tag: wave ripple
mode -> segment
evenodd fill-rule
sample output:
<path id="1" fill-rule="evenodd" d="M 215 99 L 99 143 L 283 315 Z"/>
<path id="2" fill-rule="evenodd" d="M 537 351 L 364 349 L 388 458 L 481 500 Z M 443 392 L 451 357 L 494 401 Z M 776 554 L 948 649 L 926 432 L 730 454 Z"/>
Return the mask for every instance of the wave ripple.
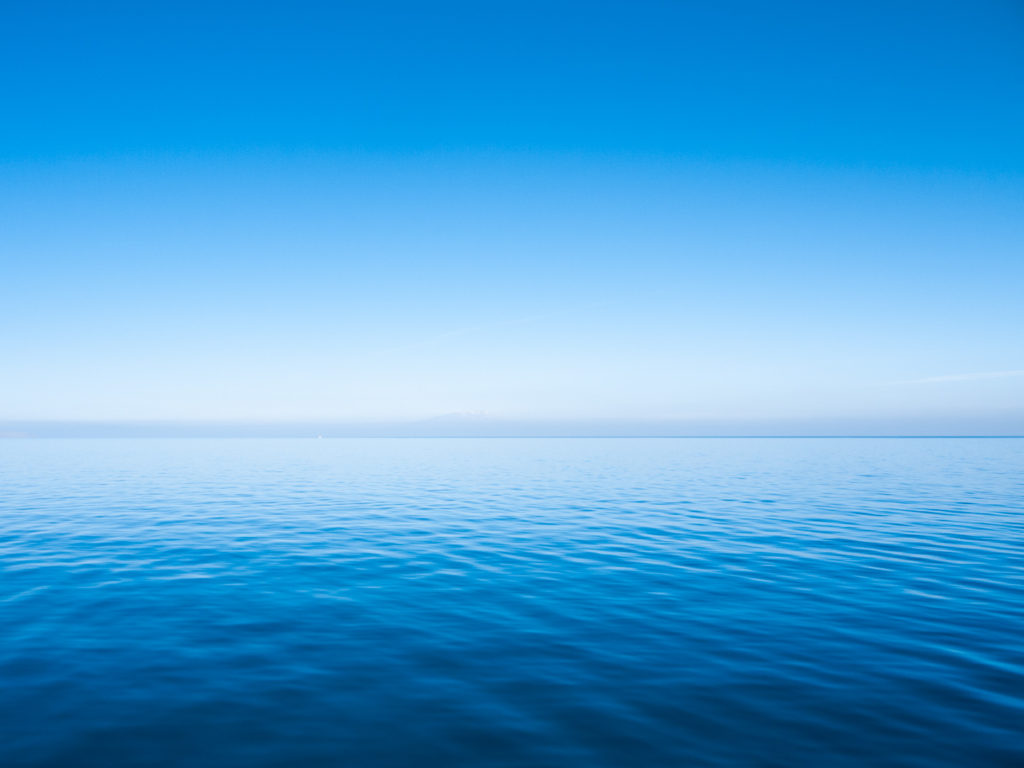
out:
<path id="1" fill-rule="evenodd" d="M 557 766 L 1024 766 L 1024 440 L 511 439 L 507 440 L 50 440 L 0 442 L 0 762 L 7 766 L 298 766 L 332 765 Z"/>

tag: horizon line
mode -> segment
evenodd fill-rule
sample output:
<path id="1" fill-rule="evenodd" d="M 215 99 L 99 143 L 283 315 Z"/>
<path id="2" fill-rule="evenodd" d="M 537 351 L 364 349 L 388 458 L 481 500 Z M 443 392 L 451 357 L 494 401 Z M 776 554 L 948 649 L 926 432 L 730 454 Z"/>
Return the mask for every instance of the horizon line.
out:
<path id="1" fill-rule="evenodd" d="M 240 420 L 65 420 L 0 419 L 0 438 L 15 439 L 40 438 L 415 438 L 809 438 L 896 437 L 975 438 L 1024 437 L 1024 414 L 988 414 L 918 414 L 907 417 L 824 417 L 740 419 L 711 418 L 689 419 L 572 418 L 550 419 L 438 418 L 415 420 L 370 421 L 288 420 L 274 421 Z"/>
<path id="2" fill-rule="evenodd" d="M 670 434 L 581 434 L 448 434 L 426 435 L 403 434 L 385 435 L 284 435 L 262 434 L 250 435 L 228 434 L 224 435 L 180 434 L 146 434 L 126 435 L 104 434 L 85 434 L 41 435 L 0 433 L 0 440 L 131 440 L 168 439 L 179 440 L 198 439 L 229 440 L 331 440 L 448 439 L 1024 439 L 1024 434 L 714 434 L 702 435 Z"/>

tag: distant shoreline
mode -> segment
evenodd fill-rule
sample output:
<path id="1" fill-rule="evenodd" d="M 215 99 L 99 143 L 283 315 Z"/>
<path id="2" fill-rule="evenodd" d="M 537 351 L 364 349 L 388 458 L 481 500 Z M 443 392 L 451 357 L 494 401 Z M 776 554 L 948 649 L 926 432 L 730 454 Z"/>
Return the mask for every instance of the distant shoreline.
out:
<path id="1" fill-rule="evenodd" d="M 636 440 L 797 440 L 880 439 L 960 439 L 967 440 L 1010 439 L 1024 439 L 1024 434 L 639 434 L 599 434 L 524 433 L 518 434 L 409 434 L 405 433 L 383 434 L 364 433 L 320 434 L 264 431 L 233 432 L 229 431 L 193 431 L 127 430 L 107 431 L 50 429 L 38 431 L 0 430 L 0 440 L 9 440 L 150 439 L 212 439 L 235 440 L 258 439 L 283 440 L 449 440 L 476 439 L 480 440 L 539 439 L 567 440 L 586 439 L 611 440 L 617 439 Z"/>

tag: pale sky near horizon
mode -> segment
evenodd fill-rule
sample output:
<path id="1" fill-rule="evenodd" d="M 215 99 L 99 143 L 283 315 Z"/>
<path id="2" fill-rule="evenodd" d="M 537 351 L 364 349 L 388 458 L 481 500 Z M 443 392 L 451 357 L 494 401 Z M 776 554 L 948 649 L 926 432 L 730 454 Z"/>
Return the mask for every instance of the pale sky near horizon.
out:
<path id="1" fill-rule="evenodd" d="M 382 4 L 346 11 L 327 4 L 22 5 L 0 31 L 4 119 L 0 126 L 0 420 L 416 420 L 457 413 L 516 420 L 901 420 L 1024 424 L 1024 15 L 1019 3 L 782 3 L 602 3 Z"/>

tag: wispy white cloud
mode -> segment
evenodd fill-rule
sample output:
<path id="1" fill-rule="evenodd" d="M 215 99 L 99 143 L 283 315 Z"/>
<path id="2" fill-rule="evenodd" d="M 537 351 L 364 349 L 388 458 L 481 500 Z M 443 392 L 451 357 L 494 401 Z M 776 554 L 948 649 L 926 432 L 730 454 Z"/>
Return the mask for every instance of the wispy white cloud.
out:
<path id="1" fill-rule="evenodd" d="M 1024 377 L 1024 370 L 1011 370 L 1007 371 L 981 372 L 945 375 L 924 378 L 903 382 L 907 384 L 924 384 L 950 382 L 971 381 L 1017 377 Z"/>

